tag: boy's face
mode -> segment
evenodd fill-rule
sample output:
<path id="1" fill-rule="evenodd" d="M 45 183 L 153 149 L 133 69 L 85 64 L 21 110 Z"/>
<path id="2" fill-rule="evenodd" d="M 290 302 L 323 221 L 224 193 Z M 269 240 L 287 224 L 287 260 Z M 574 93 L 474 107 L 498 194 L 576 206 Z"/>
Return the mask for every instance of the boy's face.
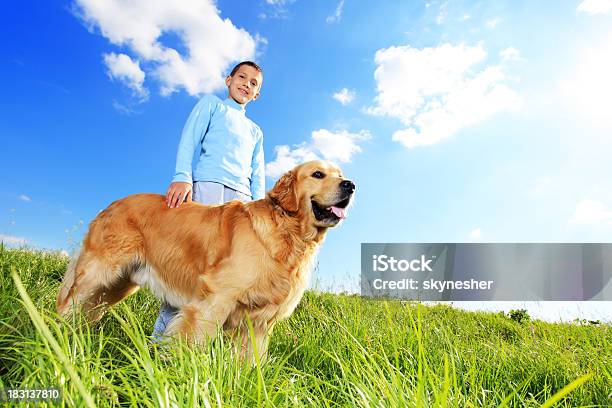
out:
<path id="1" fill-rule="evenodd" d="M 233 100 L 242 105 L 245 105 L 252 100 L 257 99 L 263 78 L 261 73 L 256 69 L 248 65 L 241 65 L 233 76 L 228 76 L 225 81 L 229 91 L 229 95 Z"/>

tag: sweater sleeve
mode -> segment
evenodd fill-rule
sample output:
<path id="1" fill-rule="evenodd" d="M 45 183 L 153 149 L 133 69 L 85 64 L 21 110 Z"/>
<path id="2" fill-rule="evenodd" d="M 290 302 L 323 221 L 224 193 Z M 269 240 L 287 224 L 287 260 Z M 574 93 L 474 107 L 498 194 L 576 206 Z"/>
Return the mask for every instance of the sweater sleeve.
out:
<path id="1" fill-rule="evenodd" d="M 187 120 L 183 129 L 178 148 L 176 161 L 175 174 L 172 180 L 174 182 L 185 182 L 192 183 L 192 167 L 195 150 L 204 138 L 209 126 L 216 105 L 214 97 L 206 95 L 195 106 Z"/>
<path id="2" fill-rule="evenodd" d="M 257 141 L 253 152 L 252 161 L 252 171 L 250 187 L 253 200 L 258 200 L 265 197 L 265 165 L 264 160 L 263 137 L 262 131 L 257 126 Z"/>

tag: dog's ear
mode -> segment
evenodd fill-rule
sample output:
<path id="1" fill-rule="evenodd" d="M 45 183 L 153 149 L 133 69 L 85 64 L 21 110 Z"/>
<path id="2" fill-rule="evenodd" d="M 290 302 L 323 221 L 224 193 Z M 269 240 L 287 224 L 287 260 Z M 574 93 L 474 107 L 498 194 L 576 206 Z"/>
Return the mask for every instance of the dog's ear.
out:
<path id="1" fill-rule="evenodd" d="M 283 209 L 290 212 L 294 212 L 298 210 L 298 198 L 296 186 L 297 182 L 297 177 L 293 171 L 289 171 L 282 176 L 275 184 L 271 191 L 268 193 L 269 197 L 278 202 Z"/>

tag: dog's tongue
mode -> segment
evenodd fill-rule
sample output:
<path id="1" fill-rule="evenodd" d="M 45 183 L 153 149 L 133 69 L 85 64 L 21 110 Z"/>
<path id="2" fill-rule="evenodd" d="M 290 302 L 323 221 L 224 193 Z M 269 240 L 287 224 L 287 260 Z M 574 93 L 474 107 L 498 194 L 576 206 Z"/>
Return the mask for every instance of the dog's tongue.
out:
<path id="1" fill-rule="evenodd" d="M 345 219 L 346 217 L 346 213 L 344 208 L 340 208 L 333 206 L 331 206 L 330 209 L 337 217 L 341 219 Z"/>

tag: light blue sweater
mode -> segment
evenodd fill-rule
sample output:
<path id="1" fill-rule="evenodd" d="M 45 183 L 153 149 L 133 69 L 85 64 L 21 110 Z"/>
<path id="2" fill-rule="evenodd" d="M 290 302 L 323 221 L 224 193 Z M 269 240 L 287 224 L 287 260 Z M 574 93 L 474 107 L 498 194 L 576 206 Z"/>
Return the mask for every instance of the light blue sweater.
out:
<path id="1" fill-rule="evenodd" d="M 219 183 L 250 196 L 255 200 L 263 198 L 265 193 L 263 134 L 260 128 L 245 115 L 245 108 L 230 98 L 223 101 L 213 95 L 206 95 L 197 104 L 191 113 L 184 127 L 177 152 L 176 171 L 173 181 L 189 182 L 202 181 L 210 181 Z"/>

